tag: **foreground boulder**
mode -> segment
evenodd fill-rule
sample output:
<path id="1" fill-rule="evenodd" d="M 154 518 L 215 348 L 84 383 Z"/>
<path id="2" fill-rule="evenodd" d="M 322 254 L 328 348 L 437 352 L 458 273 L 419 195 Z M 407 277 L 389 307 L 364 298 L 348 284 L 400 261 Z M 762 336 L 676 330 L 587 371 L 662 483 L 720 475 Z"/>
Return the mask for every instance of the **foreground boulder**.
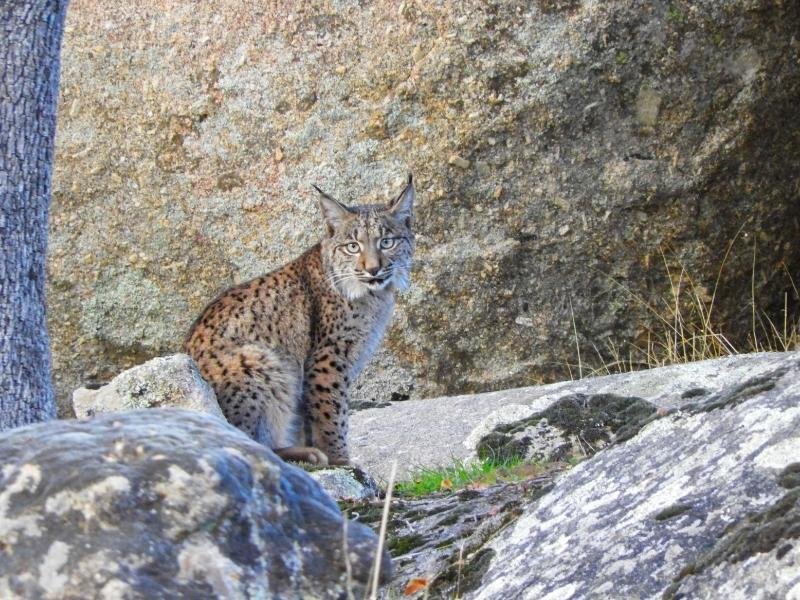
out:
<path id="1" fill-rule="evenodd" d="M 62 421 L 21 428 L 0 435 L 0 597 L 5 598 L 336 598 L 345 597 L 349 590 L 361 597 L 375 557 L 376 536 L 362 524 L 345 524 L 335 503 L 303 472 L 278 460 L 271 452 L 219 420 L 201 413 L 168 409 L 99 416 L 87 422 Z M 383 577 L 389 574 L 388 555 L 383 557 Z"/>
<path id="2" fill-rule="evenodd" d="M 561 599 L 614 597 L 641 598 L 662 595 L 676 579 L 679 588 L 692 592 L 687 597 L 701 597 L 717 587 L 722 576 L 728 581 L 729 599 L 755 597 L 747 590 L 759 587 L 769 573 L 775 575 L 772 597 L 784 597 L 800 583 L 800 565 L 795 548 L 800 534 L 800 512 L 796 505 L 796 482 L 789 477 L 800 465 L 800 360 L 795 360 L 727 387 L 717 394 L 694 395 L 672 414 L 652 422 L 627 442 L 598 453 L 559 479 L 551 491 L 528 509 L 512 529 L 491 543 L 492 557 L 479 589 L 471 597 L 484 599 L 557 597 Z M 732 526 L 743 528 L 754 513 L 762 512 L 762 534 L 725 541 Z M 703 559 L 718 543 L 729 549 Z"/>
<path id="3" fill-rule="evenodd" d="M 398 570 L 393 592 L 436 598 L 462 597 L 486 600 L 610 598 L 723 598 L 737 600 L 798 597 L 800 585 L 800 352 L 740 357 L 473 397 L 454 417 L 458 425 L 438 423 L 438 402 L 416 407 L 417 414 L 426 416 L 408 429 L 424 448 L 438 434 L 437 444 L 449 433 L 452 448 L 468 443 L 462 452 L 536 459 L 534 480 L 439 494 L 421 499 L 398 498 L 394 503 L 388 539 Z M 350 509 L 364 522 L 378 523 L 380 506 L 365 504 Z M 397 410 L 424 403 L 412 401 L 368 412 L 385 413 L 390 425 Z"/>
<path id="4" fill-rule="evenodd" d="M 776 574 L 771 597 L 784 597 L 800 583 L 800 567 L 794 547 L 800 534 L 797 471 L 800 467 L 800 360 L 793 361 L 709 395 L 688 400 L 672 414 L 652 422 L 629 441 L 599 453 L 560 478 L 550 492 L 528 509 L 512 529 L 491 543 L 491 561 L 474 598 L 553 598 L 652 597 L 685 589 L 692 598 L 715 589 L 723 577 L 729 586 L 724 598 L 752 598 L 750 591 L 765 581 L 767 573 Z M 732 535 L 731 528 L 745 531 L 744 535 Z M 749 524 L 754 512 L 763 514 Z"/>
<path id="5" fill-rule="evenodd" d="M 96 389 L 80 388 L 74 391 L 72 396 L 74 412 L 79 419 L 104 413 L 145 408 L 180 408 L 200 411 L 224 419 L 213 389 L 202 377 L 195 362 L 187 354 L 177 354 L 165 357 L 159 357 L 122 372 L 106 385 Z"/>

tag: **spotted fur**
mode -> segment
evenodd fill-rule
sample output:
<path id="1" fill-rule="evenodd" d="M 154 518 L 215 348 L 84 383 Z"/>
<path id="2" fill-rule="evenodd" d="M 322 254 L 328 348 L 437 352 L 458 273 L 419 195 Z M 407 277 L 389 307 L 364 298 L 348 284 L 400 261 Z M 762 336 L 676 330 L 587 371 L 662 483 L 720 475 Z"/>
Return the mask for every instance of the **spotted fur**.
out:
<path id="1" fill-rule="evenodd" d="M 349 391 L 353 382 L 376 349 L 390 319 L 394 303 L 394 291 L 408 286 L 413 249 L 412 211 L 415 194 L 411 177 L 400 196 L 388 205 L 370 205 L 347 207 L 322 191 L 320 201 L 327 233 L 323 240 L 296 259 L 270 273 L 227 290 L 206 307 L 191 329 L 184 346 L 214 389 L 226 418 L 254 439 L 269 446 L 286 459 L 319 463 L 346 464 L 349 460 L 347 441 Z"/>

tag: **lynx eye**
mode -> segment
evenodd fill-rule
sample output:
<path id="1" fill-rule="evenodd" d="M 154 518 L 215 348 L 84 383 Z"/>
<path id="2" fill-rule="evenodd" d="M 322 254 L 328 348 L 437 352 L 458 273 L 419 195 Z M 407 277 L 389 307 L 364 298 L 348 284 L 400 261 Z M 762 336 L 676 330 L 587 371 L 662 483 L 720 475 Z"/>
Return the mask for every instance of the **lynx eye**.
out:
<path id="1" fill-rule="evenodd" d="M 358 254 L 360 250 L 360 244 L 356 242 L 351 242 L 342 246 L 346 253 L 353 255 Z"/>
<path id="2" fill-rule="evenodd" d="M 382 238 L 379 242 L 378 246 L 382 250 L 387 250 L 392 248 L 397 244 L 397 239 L 393 238 Z"/>

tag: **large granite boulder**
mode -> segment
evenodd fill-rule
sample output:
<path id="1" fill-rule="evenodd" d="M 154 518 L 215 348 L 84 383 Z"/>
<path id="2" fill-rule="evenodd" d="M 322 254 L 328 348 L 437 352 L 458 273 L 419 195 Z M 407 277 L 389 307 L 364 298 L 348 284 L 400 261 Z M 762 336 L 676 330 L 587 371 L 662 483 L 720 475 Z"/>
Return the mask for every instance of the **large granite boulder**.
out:
<path id="1" fill-rule="evenodd" d="M 751 330 L 751 293 L 778 323 L 785 290 L 797 302 L 785 274 L 800 272 L 798 180 L 800 77 L 797 62 L 800 4 L 767 0 L 636 1 L 562 0 L 362 3 L 346 0 L 285 4 L 220 1 L 204 3 L 119 0 L 85 0 L 71 4 L 64 44 L 50 249 L 49 298 L 55 374 L 63 414 L 69 413 L 68 392 L 89 379 L 103 379 L 155 355 L 176 351 L 192 319 L 219 290 L 282 264 L 312 244 L 322 231 L 311 182 L 346 200 L 375 200 L 395 192 L 408 171 L 415 173 L 419 195 L 417 267 L 411 288 L 401 301 L 384 349 L 360 383 L 360 398 L 418 397 L 498 389 L 562 378 L 576 361 L 574 330 L 585 358 L 645 336 L 679 286 L 708 307 L 719 275 L 712 315 L 736 344 Z"/>
<path id="2" fill-rule="evenodd" d="M 216 418 L 198 412 L 163 409 L 101 415 L 87 421 L 58 421 L 13 430 L 0 435 L 0 598 L 342 598 L 351 592 L 361 598 L 375 557 L 377 538 L 365 525 L 344 522 L 337 506 L 304 472 L 281 461 L 274 454 Z M 383 557 L 383 577 L 390 571 L 388 555 Z"/>
<path id="3" fill-rule="evenodd" d="M 492 555 L 470 598 L 491 600 L 532 598 L 659 598 L 699 598 L 722 597 L 732 600 L 793 597 L 800 591 L 800 565 L 796 548 L 800 533 L 800 359 L 702 398 L 686 400 L 681 410 L 653 422 L 629 441 L 599 453 L 558 479 L 553 489 L 528 509 L 509 531 L 493 540 L 486 550 Z"/>

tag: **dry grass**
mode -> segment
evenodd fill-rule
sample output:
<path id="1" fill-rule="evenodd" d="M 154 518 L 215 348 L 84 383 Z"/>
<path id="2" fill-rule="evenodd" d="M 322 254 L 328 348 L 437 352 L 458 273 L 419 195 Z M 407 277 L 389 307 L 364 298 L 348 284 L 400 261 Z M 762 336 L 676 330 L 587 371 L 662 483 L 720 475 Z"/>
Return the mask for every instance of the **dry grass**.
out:
<path id="1" fill-rule="evenodd" d="M 372 575 L 372 584 L 369 591 L 368 600 L 377 600 L 380 586 L 380 576 L 382 555 L 386 540 L 389 516 L 397 468 L 397 461 L 395 460 L 392 464 L 389 480 L 387 486 L 379 532 L 379 536 L 373 568 Z"/>
<path id="2" fill-rule="evenodd" d="M 726 335 L 714 309 L 722 273 L 736 237 L 726 251 L 711 292 L 692 277 L 683 264 L 671 268 L 663 251 L 662 258 L 670 283 L 669 295 L 655 305 L 649 303 L 640 296 L 613 280 L 637 304 L 653 316 L 655 325 L 646 327 L 643 343 L 632 342 L 622 347 L 609 343 L 602 349 L 594 347 L 600 366 L 588 367 L 578 354 L 578 370 L 581 375 L 598 375 L 632 371 L 752 352 L 800 350 L 800 313 L 790 312 L 790 296 L 794 302 L 800 298 L 800 292 L 794 279 L 785 265 L 780 265 L 792 289 L 781 299 L 783 309 L 777 323 L 757 305 L 755 294 L 756 250 L 754 245 L 749 302 L 751 310 L 751 327 L 745 343 L 737 347 Z M 573 328 L 577 345 L 577 332 L 573 318 Z"/>

